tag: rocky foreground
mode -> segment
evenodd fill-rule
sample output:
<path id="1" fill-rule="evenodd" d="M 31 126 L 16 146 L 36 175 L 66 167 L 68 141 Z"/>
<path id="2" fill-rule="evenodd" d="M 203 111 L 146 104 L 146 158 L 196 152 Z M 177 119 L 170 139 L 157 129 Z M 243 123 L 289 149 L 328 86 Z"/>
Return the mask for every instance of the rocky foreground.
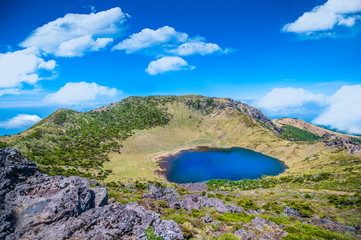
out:
<path id="1" fill-rule="evenodd" d="M 89 187 L 93 184 L 86 179 L 75 176 L 69 177 L 56 176 L 50 177 L 40 172 L 34 163 L 28 161 L 16 150 L 12 148 L 0 149 L 0 239 L 45 239 L 49 240 L 70 239 L 147 239 L 145 229 L 152 229 L 154 235 L 161 237 L 166 240 L 184 239 L 182 232 L 174 221 L 161 219 L 159 214 L 148 210 L 136 203 L 131 203 L 124 205 L 117 203 L 108 205 L 108 194 L 105 188 L 97 187 Z"/>

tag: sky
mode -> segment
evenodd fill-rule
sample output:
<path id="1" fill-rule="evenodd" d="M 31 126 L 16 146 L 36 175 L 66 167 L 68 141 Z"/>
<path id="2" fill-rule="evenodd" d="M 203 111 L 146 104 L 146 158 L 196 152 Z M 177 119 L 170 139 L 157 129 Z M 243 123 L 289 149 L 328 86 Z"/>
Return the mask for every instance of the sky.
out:
<path id="1" fill-rule="evenodd" d="M 361 0 L 225 0 L 221 1 L 205 0 L 152 0 L 68 0 L 56 1 L 34 0 L 1 0 L 0 5 L 0 135 L 13 134 L 23 131 L 59 108 L 65 107 L 80 111 L 87 111 L 132 96 L 199 94 L 212 97 L 228 97 L 245 102 L 260 109 L 270 118 L 287 117 L 296 117 L 343 132 L 361 135 Z"/>

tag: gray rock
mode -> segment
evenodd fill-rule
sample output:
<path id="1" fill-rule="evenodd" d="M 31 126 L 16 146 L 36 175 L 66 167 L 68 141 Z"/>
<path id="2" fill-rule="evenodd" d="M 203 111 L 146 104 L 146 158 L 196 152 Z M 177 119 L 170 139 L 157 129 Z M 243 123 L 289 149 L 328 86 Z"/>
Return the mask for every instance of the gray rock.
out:
<path id="1" fill-rule="evenodd" d="M 189 191 L 190 192 L 200 192 L 207 191 L 207 184 L 203 182 L 199 183 L 191 183 L 179 184 L 179 186 L 183 187 Z"/>
<path id="2" fill-rule="evenodd" d="M 247 231 L 245 228 L 241 228 L 243 229 L 240 229 L 234 232 L 234 236 L 235 235 L 241 238 L 241 239 L 248 240 L 259 240 L 259 238 L 256 233 L 251 230 Z"/>
<path id="3" fill-rule="evenodd" d="M 90 188 L 88 180 L 76 176 L 68 177 L 55 176 L 51 177 L 40 173 L 35 164 L 28 161 L 15 149 L 9 148 L 0 150 L 0 239 L 12 240 L 17 239 L 45 239 L 49 240 L 66 239 L 146 239 L 144 229 L 151 226 L 155 234 L 166 240 L 172 240 L 183 239 L 183 234 L 175 222 L 161 219 L 159 214 L 147 210 L 134 203 L 123 205 L 117 204 L 107 205 L 108 194 L 104 188 Z"/>
<path id="4" fill-rule="evenodd" d="M 100 188 L 91 188 L 92 194 L 94 194 L 94 207 L 100 207 L 104 206 L 108 204 L 108 195 L 109 195 L 105 188 L 102 188 L 98 187 Z"/>
<path id="5" fill-rule="evenodd" d="M 198 210 L 203 207 L 211 208 L 212 207 L 216 208 L 216 212 L 223 213 L 228 212 L 235 213 L 244 211 L 244 209 L 240 207 L 236 206 L 232 204 L 229 205 L 224 203 L 224 202 L 219 199 L 215 198 L 209 198 L 205 196 L 202 196 L 198 194 L 188 194 L 183 197 L 183 199 L 180 204 L 180 208 L 182 208 L 190 212 L 193 208 L 194 209 Z"/>
<path id="6" fill-rule="evenodd" d="M 207 214 L 204 219 L 203 221 L 206 223 L 210 223 L 214 221 L 213 220 L 209 214 Z"/>
<path id="7" fill-rule="evenodd" d="M 251 223 L 255 226 L 260 228 L 264 228 L 262 227 L 266 224 L 266 220 L 264 218 L 260 217 L 255 217 L 255 218 L 251 220 Z"/>

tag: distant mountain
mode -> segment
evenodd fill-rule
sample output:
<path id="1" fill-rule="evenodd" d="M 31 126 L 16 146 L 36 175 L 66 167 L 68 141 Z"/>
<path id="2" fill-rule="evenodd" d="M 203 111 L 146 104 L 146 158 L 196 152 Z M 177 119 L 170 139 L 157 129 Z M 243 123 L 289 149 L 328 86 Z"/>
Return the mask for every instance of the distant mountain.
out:
<path id="1" fill-rule="evenodd" d="M 345 134 L 337 132 L 318 126 L 305 121 L 301 119 L 293 118 L 281 118 L 279 119 L 275 119 L 271 121 L 276 125 L 276 126 L 281 127 L 285 125 L 290 125 L 294 127 L 296 127 L 302 130 L 307 131 L 321 137 L 326 134 L 331 134 L 335 135 L 339 137 L 346 138 L 346 139 L 359 138 L 358 136 Z"/>

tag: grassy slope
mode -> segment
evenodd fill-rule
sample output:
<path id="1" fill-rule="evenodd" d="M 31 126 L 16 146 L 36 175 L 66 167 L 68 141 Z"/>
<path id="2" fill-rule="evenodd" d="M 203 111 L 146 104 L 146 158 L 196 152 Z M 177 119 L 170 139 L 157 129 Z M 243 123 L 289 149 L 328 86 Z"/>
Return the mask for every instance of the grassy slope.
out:
<path id="1" fill-rule="evenodd" d="M 307 131 L 316 135 L 320 137 L 327 133 L 334 134 L 337 136 L 348 139 L 355 138 L 359 139 L 359 137 L 354 136 L 336 132 L 334 132 L 325 128 L 317 126 L 313 124 L 307 122 L 301 119 L 289 118 L 279 118 L 281 119 L 276 119 L 272 120 L 273 123 L 280 127 L 284 125 L 290 125 L 299 129 Z"/>
<path id="2" fill-rule="evenodd" d="M 167 127 L 158 127 L 146 130 L 135 131 L 134 135 L 127 139 L 122 143 L 124 147 L 121 154 L 113 153 L 109 155 L 111 161 L 104 164 L 105 168 L 110 169 L 114 172 L 107 180 L 112 181 L 121 178 L 126 178 L 154 180 L 164 180 L 163 178 L 155 174 L 154 171 L 159 169 L 157 162 L 158 157 L 175 153 L 183 149 L 191 148 L 199 146 L 222 147 L 241 147 L 251 149 L 279 159 L 285 162 L 290 169 L 286 172 L 295 173 L 304 173 L 315 174 L 323 172 L 328 166 L 330 171 L 337 171 L 333 165 L 326 165 L 320 169 L 320 166 L 327 164 L 339 158 L 343 158 L 347 153 L 339 150 L 325 149 L 323 143 L 319 142 L 293 142 L 287 141 L 278 137 L 271 131 L 262 127 L 258 122 L 246 115 L 229 110 L 215 111 L 209 115 L 202 115 L 200 112 L 192 111 L 183 103 L 167 103 L 168 112 L 174 116 Z M 227 134 L 223 139 L 218 138 L 227 132 Z M 353 158 L 357 159 L 360 157 L 355 155 Z"/>

